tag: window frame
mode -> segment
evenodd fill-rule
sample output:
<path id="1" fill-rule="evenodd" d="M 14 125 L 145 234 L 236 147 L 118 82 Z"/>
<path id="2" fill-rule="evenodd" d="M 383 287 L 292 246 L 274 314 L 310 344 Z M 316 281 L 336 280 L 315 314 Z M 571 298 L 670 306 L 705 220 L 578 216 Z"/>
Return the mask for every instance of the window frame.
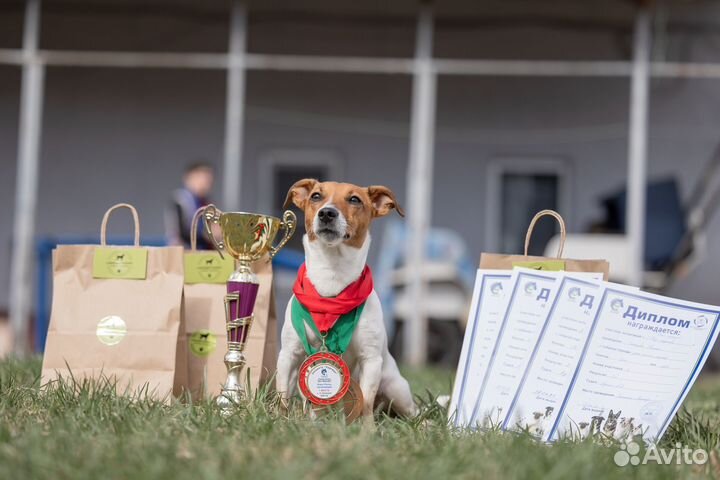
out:
<path id="1" fill-rule="evenodd" d="M 558 179 L 558 209 L 567 224 L 571 224 L 573 216 L 572 201 L 572 182 L 573 178 L 572 163 L 566 158 L 560 157 L 534 156 L 501 156 L 494 158 L 488 163 L 486 177 L 485 251 L 498 252 L 501 248 L 502 179 L 505 174 L 532 175 L 555 175 Z"/>
<path id="2" fill-rule="evenodd" d="M 258 196 L 260 211 L 269 212 L 273 211 L 273 203 L 278 195 L 284 196 L 287 192 L 275 192 L 275 174 L 277 169 L 281 167 L 327 167 L 329 178 L 342 179 L 344 171 L 344 162 L 338 151 L 328 148 L 283 147 L 268 149 L 259 156 L 259 183 L 260 191 Z"/>

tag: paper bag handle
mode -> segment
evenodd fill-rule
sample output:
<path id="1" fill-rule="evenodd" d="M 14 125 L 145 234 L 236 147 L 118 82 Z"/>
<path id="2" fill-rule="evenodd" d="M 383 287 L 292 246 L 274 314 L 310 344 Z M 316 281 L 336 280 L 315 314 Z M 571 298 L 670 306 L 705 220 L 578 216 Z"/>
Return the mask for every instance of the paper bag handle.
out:
<path id="1" fill-rule="evenodd" d="M 532 219 L 528 228 L 525 240 L 524 249 L 524 255 L 528 256 L 529 245 L 535 225 L 540 218 L 544 216 L 550 216 L 556 219 L 560 226 L 560 234 L 561 236 L 557 254 L 557 258 L 561 258 L 564 248 L 566 237 L 566 225 L 561 215 L 553 210 L 548 209 L 538 212 Z"/>
<path id="2" fill-rule="evenodd" d="M 122 208 L 128 208 L 131 212 L 134 223 L 134 246 L 137 247 L 140 245 L 140 228 L 139 217 L 136 209 L 132 205 L 125 203 L 118 203 L 107 210 L 104 215 L 102 221 L 101 226 L 100 241 L 102 246 L 106 246 L 106 238 L 107 224 L 111 213 L 116 210 Z"/>
<path id="3" fill-rule="evenodd" d="M 205 210 L 205 206 L 201 207 L 195 212 L 191 222 L 190 241 L 191 251 L 197 251 L 197 229 L 199 220 Z"/>

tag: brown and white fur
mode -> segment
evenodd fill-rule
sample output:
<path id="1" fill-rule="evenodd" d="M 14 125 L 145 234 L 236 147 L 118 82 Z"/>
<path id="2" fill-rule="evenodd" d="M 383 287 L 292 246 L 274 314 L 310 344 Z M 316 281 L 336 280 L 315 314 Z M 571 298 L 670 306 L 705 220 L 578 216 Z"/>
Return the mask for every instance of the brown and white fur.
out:
<path id="1" fill-rule="evenodd" d="M 304 179 L 295 183 L 287 194 L 285 209 L 293 203 L 304 212 L 306 233 L 303 237 L 307 277 L 322 297 L 335 297 L 359 277 L 366 264 L 370 243 L 369 227 L 373 219 L 387 215 L 394 209 L 401 215 L 405 215 L 391 190 L 381 186 L 361 187 L 346 183 L 322 182 L 312 179 Z M 354 379 L 358 382 L 364 397 L 363 416 L 372 422 L 376 398 L 387 401 L 398 414 L 412 417 L 418 413 L 408 383 L 401 375 L 395 361 L 388 351 L 388 343 L 379 297 L 373 289 L 366 303 L 347 351 L 343 356 L 350 368 Z M 276 388 L 285 403 L 295 391 L 299 366 L 306 356 L 303 346 L 292 324 L 290 303 L 288 304 L 281 336 L 281 348 L 277 365 Z M 319 346 L 319 340 L 310 329 L 306 327 L 307 338 L 315 347 Z"/>

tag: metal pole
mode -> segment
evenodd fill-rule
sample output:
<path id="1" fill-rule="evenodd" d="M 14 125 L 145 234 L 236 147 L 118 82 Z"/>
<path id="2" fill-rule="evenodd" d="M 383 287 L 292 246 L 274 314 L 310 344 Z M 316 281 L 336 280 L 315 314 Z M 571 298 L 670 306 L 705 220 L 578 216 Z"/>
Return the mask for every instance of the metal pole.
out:
<path id="1" fill-rule="evenodd" d="M 628 156 L 627 216 L 626 228 L 630 246 L 628 261 L 631 265 L 631 275 L 629 280 L 632 285 L 641 286 L 643 282 L 645 242 L 646 196 L 648 119 L 651 41 L 651 31 L 650 14 L 647 7 L 641 7 L 637 14 L 635 22 L 633 64 L 631 82 L 629 147 Z"/>
<path id="2" fill-rule="evenodd" d="M 631 77 L 633 63 L 628 61 L 575 61 L 529 60 L 434 59 L 434 71 L 439 75 L 477 76 L 560 77 Z M 157 68 L 223 70 L 228 69 L 229 55 L 222 53 L 186 53 L 48 50 L 39 50 L 38 55 L 42 64 L 52 66 L 126 68 Z M 285 55 L 248 53 L 244 57 L 245 70 L 384 74 L 401 75 L 413 73 L 414 60 L 405 58 L 342 57 L 305 55 Z M 650 77 L 714 79 L 720 78 L 720 63 L 672 62 L 650 62 Z M 0 48 L 0 65 L 23 65 L 23 50 Z"/>
<path id="3" fill-rule="evenodd" d="M 226 94 L 226 113 L 223 184 L 223 208 L 229 210 L 240 210 L 240 196 L 242 181 L 242 159 L 243 139 L 245 100 L 245 64 L 246 42 L 247 16 L 246 8 L 243 2 L 236 0 L 232 3 Z"/>
<path id="4" fill-rule="evenodd" d="M 406 320 L 404 340 L 404 356 L 407 363 L 414 366 L 424 365 L 427 357 L 427 339 L 428 321 L 424 307 L 426 285 L 423 276 L 426 240 L 430 222 L 435 125 L 435 113 L 437 86 L 435 69 L 432 57 L 433 41 L 433 13 L 430 5 L 423 4 L 419 12 L 417 31 L 413 85 L 410 148 L 408 171 L 408 247 L 407 266 L 409 299 L 414 311 Z"/>
<path id="5" fill-rule="evenodd" d="M 40 0 L 28 0 L 26 6 L 23 43 L 23 66 L 19 131 L 19 139 L 16 196 L 14 212 L 13 249 L 11 268 L 10 303 L 10 319 L 14 336 L 15 352 L 20 355 L 26 353 L 27 349 L 28 322 L 30 313 L 33 240 L 36 212 L 39 154 L 42 114 L 44 67 L 39 61 L 37 56 L 40 28 Z"/>

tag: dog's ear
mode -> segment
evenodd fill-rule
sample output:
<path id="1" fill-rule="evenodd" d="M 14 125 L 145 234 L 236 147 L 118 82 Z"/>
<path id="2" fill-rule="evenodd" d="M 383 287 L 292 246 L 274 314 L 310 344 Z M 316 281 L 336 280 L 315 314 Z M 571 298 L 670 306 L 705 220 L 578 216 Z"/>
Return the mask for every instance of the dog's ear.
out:
<path id="1" fill-rule="evenodd" d="M 287 209 L 292 204 L 296 205 L 299 209 L 304 210 L 306 202 L 311 191 L 318 182 L 316 179 L 303 179 L 296 182 L 289 190 L 284 203 L 283 208 Z"/>
<path id="2" fill-rule="evenodd" d="M 384 186 L 371 186 L 366 189 L 373 206 L 373 217 L 381 217 L 387 215 L 394 208 L 402 218 L 406 215 L 404 211 L 397 201 L 394 193 L 388 188 Z"/>

